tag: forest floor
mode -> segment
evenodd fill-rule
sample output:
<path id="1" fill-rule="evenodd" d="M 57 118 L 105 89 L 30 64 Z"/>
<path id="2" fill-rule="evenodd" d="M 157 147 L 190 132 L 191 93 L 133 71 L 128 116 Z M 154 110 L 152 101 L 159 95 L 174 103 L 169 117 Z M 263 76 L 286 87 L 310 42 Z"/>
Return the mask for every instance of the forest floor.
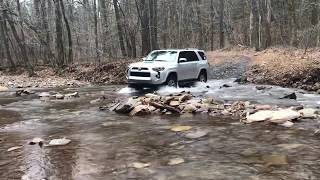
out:
<path id="1" fill-rule="evenodd" d="M 279 85 L 285 87 L 290 87 L 303 89 L 311 91 L 318 91 L 320 94 L 320 49 L 310 49 L 305 54 L 303 49 L 281 48 L 277 47 L 258 52 L 245 48 L 234 48 L 207 52 L 209 62 L 212 66 L 210 74 L 212 78 L 219 79 L 234 77 L 235 78 L 240 78 L 244 81 L 259 84 Z M 36 68 L 36 76 L 32 77 L 28 77 L 27 73 L 23 71 L 14 74 L 4 71 L 0 71 L 0 86 L 13 87 L 17 88 L 36 87 L 42 88 L 49 87 L 64 87 L 69 86 L 76 87 L 91 83 L 98 84 L 125 84 L 127 67 L 130 63 L 138 61 L 138 59 L 122 59 L 104 63 L 99 65 L 93 64 L 73 65 L 57 73 L 50 68 L 41 66 Z"/>
<path id="2" fill-rule="evenodd" d="M 239 48 L 228 49 L 208 52 L 209 63 L 213 66 L 222 66 L 226 64 L 242 64 L 247 63 L 247 70 L 242 75 L 242 80 L 257 84 L 262 84 L 277 85 L 285 87 L 290 87 L 304 89 L 310 91 L 318 91 L 320 94 L 320 49 L 311 49 L 304 53 L 304 50 L 291 48 L 282 48 L 279 47 L 275 48 L 270 48 L 259 53 L 249 49 Z"/>

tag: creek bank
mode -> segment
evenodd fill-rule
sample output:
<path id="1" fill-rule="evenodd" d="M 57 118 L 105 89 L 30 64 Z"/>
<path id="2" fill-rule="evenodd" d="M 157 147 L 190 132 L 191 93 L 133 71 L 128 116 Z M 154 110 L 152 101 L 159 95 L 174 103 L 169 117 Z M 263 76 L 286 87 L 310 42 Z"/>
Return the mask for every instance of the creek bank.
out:
<path id="1" fill-rule="evenodd" d="M 279 107 L 274 105 L 254 104 L 248 101 L 223 102 L 215 100 L 215 98 L 211 97 L 203 98 L 194 96 L 189 92 L 184 91 L 179 93 L 164 96 L 156 94 L 148 94 L 138 97 L 132 97 L 128 99 L 118 101 L 108 106 L 110 111 L 113 111 L 119 114 L 124 114 L 130 116 L 162 115 L 171 115 L 182 116 L 180 117 L 196 114 L 203 114 L 215 117 L 227 117 L 245 123 L 265 122 L 280 125 L 286 127 L 292 127 L 296 121 L 297 122 L 303 119 L 320 119 L 320 114 L 318 109 L 306 108 L 299 106 L 289 107 Z M 185 126 L 179 126 L 177 131 L 184 128 L 192 128 Z M 205 132 L 201 132 L 199 136 L 205 135 Z M 198 134 L 189 136 L 198 136 Z"/>
<path id="2" fill-rule="evenodd" d="M 256 84 L 264 84 L 303 89 L 309 91 L 314 91 L 320 93 L 320 57 L 319 48 L 311 49 L 307 51 L 300 49 L 293 48 L 273 47 L 267 49 L 259 52 L 257 52 L 249 48 L 244 48 L 234 47 L 232 48 L 208 52 L 208 62 L 214 67 L 213 70 L 218 69 L 218 73 L 214 73 L 214 78 L 219 76 L 219 72 L 230 72 L 227 74 L 237 74 L 237 72 L 242 72 L 234 78 L 238 78 L 237 82 L 244 83 L 248 82 Z M 235 63 L 238 66 L 234 66 Z"/>
<path id="3" fill-rule="evenodd" d="M 114 59 L 109 62 L 104 62 L 100 64 L 89 63 L 85 64 L 74 64 L 67 67 L 63 69 L 58 72 L 52 68 L 48 66 L 35 66 L 35 74 L 33 77 L 29 77 L 27 72 L 21 69 L 14 73 L 6 71 L 0 71 L 0 91 L 8 91 L 8 89 L 27 88 L 45 88 L 68 87 L 77 87 L 86 86 L 92 84 L 126 84 L 126 74 L 128 65 L 133 62 L 137 62 L 139 59 Z"/>

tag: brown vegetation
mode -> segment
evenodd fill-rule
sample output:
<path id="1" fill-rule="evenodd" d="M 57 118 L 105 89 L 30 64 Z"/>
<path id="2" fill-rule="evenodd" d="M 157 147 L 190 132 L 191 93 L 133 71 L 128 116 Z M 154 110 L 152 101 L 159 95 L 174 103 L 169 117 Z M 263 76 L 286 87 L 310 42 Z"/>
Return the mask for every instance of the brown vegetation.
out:
<path id="1" fill-rule="evenodd" d="M 312 91 L 316 91 L 320 89 L 320 49 L 311 49 L 305 53 L 304 50 L 293 48 L 270 48 L 260 52 L 256 52 L 249 49 L 236 48 L 236 49 L 221 50 L 208 53 L 211 64 L 216 65 L 230 61 L 241 61 L 244 56 L 250 58 L 250 65 L 249 69 L 246 73 L 247 79 L 250 82 L 260 84 L 268 84 L 299 88 Z"/>

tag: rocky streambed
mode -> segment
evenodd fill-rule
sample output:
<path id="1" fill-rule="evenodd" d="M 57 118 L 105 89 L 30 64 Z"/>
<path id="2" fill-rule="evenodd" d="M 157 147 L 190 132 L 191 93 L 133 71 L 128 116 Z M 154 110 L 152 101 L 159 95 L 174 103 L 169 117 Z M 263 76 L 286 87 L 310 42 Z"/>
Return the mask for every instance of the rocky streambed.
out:
<path id="1" fill-rule="evenodd" d="M 15 91 L 0 92 L 0 179 L 84 179 L 88 180 L 105 179 L 215 179 L 319 179 L 319 124 L 318 105 L 319 99 L 317 95 L 293 89 L 284 89 L 273 86 L 240 85 L 230 80 L 218 80 L 194 86 L 175 89 L 166 87 L 160 89 L 155 92 L 148 90 L 137 92 L 122 86 L 103 86 L 56 89 L 22 89 Z"/>
<path id="2" fill-rule="evenodd" d="M 286 127 L 292 127 L 296 123 L 303 119 L 316 119 L 320 120 L 320 113 L 319 109 L 313 108 L 306 108 L 300 105 L 288 107 L 280 107 L 276 105 L 258 104 L 251 103 L 250 101 L 231 101 L 227 102 L 215 99 L 215 97 L 209 97 L 203 98 L 192 95 L 191 92 L 182 91 L 181 92 L 168 95 L 148 94 L 138 97 L 138 96 L 129 98 L 124 100 L 118 100 L 119 102 L 109 105 L 109 110 L 120 114 L 124 114 L 132 116 L 161 115 L 166 115 L 187 116 L 199 114 L 215 117 L 221 117 L 234 119 L 244 123 L 265 122 L 280 125 Z M 285 96 L 285 98 L 294 98 L 295 94 Z M 106 109 L 106 107 L 101 107 L 101 109 Z"/>

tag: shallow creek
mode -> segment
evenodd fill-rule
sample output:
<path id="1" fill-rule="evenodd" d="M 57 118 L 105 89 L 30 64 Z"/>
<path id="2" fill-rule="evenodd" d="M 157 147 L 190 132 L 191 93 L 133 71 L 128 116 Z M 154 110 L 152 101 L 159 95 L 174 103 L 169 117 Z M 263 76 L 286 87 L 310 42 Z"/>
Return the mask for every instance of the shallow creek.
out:
<path id="1" fill-rule="evenodd" d="M 81 180 L 106 179 L 143 179 L 168 180 L 235 179 L 269 180 L 274 179 L 320 179 L 320 135 L 314 133 L 320 127 L 317 120 L 307 120 L 297 124 L 292 128 L 287 128 L 260 123 L 247 125 L 241 123 L 237 120 L 209 117 L 200 115 L 194 116 L 190 115 L 176 116 L 157 116 L 135 117 L 121 116 L 109 111 L 99 111 L 99 105 L 91 105 L 90 101 L 104 95 L 106 99 L 105 104 L 111 103 L 116 97 L 136 95 L 140 93 L 121 86 L 104 86 L 68 89 L 56 89 L 60 92 L 80 92 L 80 98 L 60 101 L 42 101 L 35 97 L 17 97 L 11 96 L 7 93 L 0 93 L 0 179 L 23 179 L 38 180 L 42 179 L 55 180 L 77 179 Z M 290 106 L 300 104 L 305 106 L 317 108 L 320 104 L 320 96 L 299 90 L 268 86 L 266 90 L 257 90 L 254 85 L 240 85 L 233 83 L 233 79 L 211 81 L 207 84 L 200 84 L 195 87 L 174 89 L 165 87 L 158 90 L 159 94 L 168 94 L 184 90 L 189 91 L 198 96 L 212 96 L 217 99 L 224 100 L 246 100 L 263 104 L 275 104 L 281 106 Z M 34 137 L 40 137 L 47 141 L 51 139 L 66 137 L 72 141 L 69 145 L 57 147 L 43 147 L 27 145 Z M 198 139 L 187 139 L 184 132 L 172 132 L 169 128 L 174 125 L 184 125 L 191 126 L 195 129 L 206 130 L 208 135 Z M 297 92 L 298 101 L 278 99 L 284 95 L 293 92 Z M 134 162 L 149 163 L 149 167 L 137 169 L 129 166 Z M 168 161 L 174 158 L 182 158 L 185 162 L 181 164 L 172 166 L 168 165 Z M 20 145 L 24 146 L 16 151 L 6 152 L 9 148 Z M 228 88 L 220 88 L 224 83 L 233 86 Z M 43 88 L 36 91 L 48 91 Z"/>

